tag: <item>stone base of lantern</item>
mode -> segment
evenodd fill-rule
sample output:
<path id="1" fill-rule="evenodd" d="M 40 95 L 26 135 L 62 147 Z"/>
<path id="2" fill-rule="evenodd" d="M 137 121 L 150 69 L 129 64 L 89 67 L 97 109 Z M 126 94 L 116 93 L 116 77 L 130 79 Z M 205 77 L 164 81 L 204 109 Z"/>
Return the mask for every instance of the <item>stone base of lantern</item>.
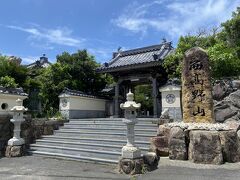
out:
<path id="1" fill-rule="evenodd" d="M 125 158 L 121 158 L 119 161 L 119 172 L 121 173 L 130 174 L 128 175 L 143 174 L 144 172 L 144 161 L 142 157 L 135 159 Z"/>
<path id="2" fill-rule="evenodd" d="M 26 153 L 26 149 L 25 145 L 15 146 L 9 145 L 6 147 L 5 156 L 10 158 L 13 157 L 20 157 L 25 155 Z"/>
<path id="3" fill-rule="evenodd" d="M 160 157 L 156 155 L 156 154 L 152 152 L 148 152 L 141 157 L 135 159 L 127 158 L 121 158 L 119 161 L 119 172 L 122 173 L 133 175 L 138 174 L 143 174 L 147 171 L 152 171 L 156 169 L 157 169 L 159 160 L 160 160 Z"/>
<path id="4" fill-rule="evenodd" d="M 138 148 L 134 146 L 123 146 L 122 151 L 122 158 L 124 158 L 135 159 L 141 157 L 141 150 Z"/>

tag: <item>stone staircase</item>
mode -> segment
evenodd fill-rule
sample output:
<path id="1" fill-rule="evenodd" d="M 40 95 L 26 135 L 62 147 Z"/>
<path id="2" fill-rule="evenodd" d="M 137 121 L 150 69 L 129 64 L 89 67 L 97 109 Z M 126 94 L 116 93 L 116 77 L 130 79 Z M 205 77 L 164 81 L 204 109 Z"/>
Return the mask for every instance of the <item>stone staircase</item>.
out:
<path id="1" fill-rule="evenodd" d="M 126 125 L 123 123 L 121 118 L 96 118 L 94 119 L 72 119 L 62 127 L 54 132 L 54 135 L 44 136 L 40 139 L 36 140 L 36 144 L 31 144 L 30 153 L 35 154 L 63 158 L 78 160 L 83 161 L 89 161 L 103 163 L 118 163 L 119 158 L 121 155 L 121 149 L 126 143 Z M 150 143 L 149 139 L 156 135 L 157 129 L 157 125 L 151 122 L 155 119 L 144 118 L 140 118 L 138 123 L 135 127 L 135 141 L 137 146 L 141 149 L 143 153 L 148 151 Z"/>

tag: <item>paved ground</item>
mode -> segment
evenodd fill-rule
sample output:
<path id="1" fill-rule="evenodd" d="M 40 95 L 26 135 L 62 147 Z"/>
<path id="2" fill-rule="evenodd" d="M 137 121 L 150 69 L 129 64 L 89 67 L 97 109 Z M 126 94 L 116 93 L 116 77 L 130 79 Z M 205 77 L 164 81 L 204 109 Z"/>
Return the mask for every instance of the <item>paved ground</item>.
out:
<path id="1" fill-rule="evenodd" d="M 181 161 L 171 161 L 165 157 L 160 160 L 159 168 L 153 172 L 147 173 L 143 175 L 135 177 L 131 177 L 126 175 L 118 174 L 116 166 L 112 165 L 104 165 L 65 160 L 55 159 L 37 156 L 24 156 L 26 157 L 14 158 L 0 158 L 0 180 L 10 180 L 14 179 L 21 180 L 47 180 L 78 179 L 85 180 L 83 179 L 90 180 L 94 179 L 99 180 L 99 179 L 112 180 L 129 179 L 158 180 L 225 180 L 240 180 L 240 163 L 229 164 L 229 163 L 220 166 L 208 165 L 202 165 L 194 164 L 189 162 Z"/>

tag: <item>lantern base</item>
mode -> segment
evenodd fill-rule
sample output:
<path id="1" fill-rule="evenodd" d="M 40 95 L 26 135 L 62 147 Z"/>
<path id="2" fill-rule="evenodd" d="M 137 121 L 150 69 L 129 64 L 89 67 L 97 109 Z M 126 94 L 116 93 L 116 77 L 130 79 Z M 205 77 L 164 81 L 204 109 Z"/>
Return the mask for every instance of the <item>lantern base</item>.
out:
<path id="1" fill-rule="evenodd" d="M 24 155 L 25 155 L 26 151 L 26 149 L 25 145 L 15 146 L 8 145 L 6 148 L 5 155 L 5 156 L 10 158 L 13 157 L 20 157 Z"/>
<path id="2" fill-rule="evenodd" d="M 8 145 L 11 146 L 20 146 L 24 144 L 25 144 L 25 143 L 24 139 L 20 138 L 12 137 L 14 138 L 12 138 L 8 141 Z"/>
<path id="3" fill-rule="evenodd" d="M 144 162 L 143 158 L 131 159 L 125 158 L 121 158 L 119 161 L 119 172 L 122 173 L 132 175 L 138 174 L 142 174 L 146 173 L 144 171 Z"/>
<path id="4" fill-rule="evenodd" d="M 134 159 L 142 157 L 141 156 L 141 151 L 138 147 L 132 146 L 123 146 L 122 151 L 122 158 Z"/>

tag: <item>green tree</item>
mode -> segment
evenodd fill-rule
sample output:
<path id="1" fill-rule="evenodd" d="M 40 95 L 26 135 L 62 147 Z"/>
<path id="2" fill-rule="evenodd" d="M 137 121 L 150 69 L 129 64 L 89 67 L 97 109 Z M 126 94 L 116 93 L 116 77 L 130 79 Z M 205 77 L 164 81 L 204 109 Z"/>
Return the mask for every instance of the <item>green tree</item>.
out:
<path id="1" fill-rule="evenodd" d="M 235 48 L 240 46 L 240 13 L 240 7 L 238 7 L 236 11 L 232 13 L 232 18 L 223 23 L 222 24 L 223 29 L 221 33 L 221 39 L 226 41 L 230 46 Z"/>
<path id="2" fill-rule="evenodd" d="M 45 69 L 40 77 L 40 80 L 42 83 L 40 91 L 40 95 L 42 99 L 43 104 L 43 108 L 45 112 L 50 111 L 48 110 L 53 109 L 53 111 L 57 111 L 59 104 L 58 96 L 63 90 L 65 86 L 70 89 L 82 91 L 86 93 L 93 94 L 97 94 L 100 90 L 104 88 L 106 84 L 106 80 L 104 75 L 98 74 L 95 70 L 99 65 L 95 60 L 93 56 L 89 55 L 86 50 L 80 50 L 76 53 L 72 54 L 65 52 L 57 56 L 57 62 L 49 67 Z"/>
<path id="3" fill-rule="evenodd" d="M 214 76 L 214 78 L 218 78 L 236 76 L 240 75 L 240 61 L 237 56 L 234 49 L 229 47 L 225 44 L 221 42 L 220 42 L 209 48 L 208 49 L 208 53 L 210 60 L 210 64 L 212 69 L 212 73 Z"/>
<path id="4" fill-rule="evenodd" d="M 151 85 L 139 85 L 135 87 L 135 100 L 137 103 L 141 103 L 141 110 L 148 111 L 146 110 L 151 111 L 153 108 L 153 104 L 152 93 L 152 89 Z"/>
<path id="5" fill-rule="evenodd" d="M 25 81 L 27 77 L 27 68 L 21 65 L 15 61 L 10 59 L 10 58 L 6 56 L 1 56 L 0 54 L 0 77 L 4 77 L 7 76 L 13 78 L 16 83 L 17 84 L 21 87 L 24 87 Z"/>
<path id="6" fill-rule="evenodd" d="M 240 8 L 238 7 L 236 12 L 233 12 L 233 15 L 231 19 L 221 24 L 222 28 L 220 32 L 216 32 L 216 29 L 213 29 L 212 33 L 208 34 L 204 34 L 200 33 L 196 35 L 181 36 L 178 43 L 175 53 L 172 54 L 167 57 L 164 62 L 163 65 L 166 70 L 168 74 L 169 78 L 178 77 L 178 79 L 181 75 L 181 65 L 185 52 L 189 49 L 193 47 L 198 46 L 206 50 L 209 56 L 212 72 L 212 77 L 217 78 L 235 76 L 240 76 L 240 30 L 239 32 L 240 26 Z"/>
<path id="7" fill-rule="evenodd" d="M 0 86 L 2 86 L 8 88 L 15 88 L 19 85 L 15 82 L 15 79 L 9 76 L 4 76 L 0 77 Z"/>

